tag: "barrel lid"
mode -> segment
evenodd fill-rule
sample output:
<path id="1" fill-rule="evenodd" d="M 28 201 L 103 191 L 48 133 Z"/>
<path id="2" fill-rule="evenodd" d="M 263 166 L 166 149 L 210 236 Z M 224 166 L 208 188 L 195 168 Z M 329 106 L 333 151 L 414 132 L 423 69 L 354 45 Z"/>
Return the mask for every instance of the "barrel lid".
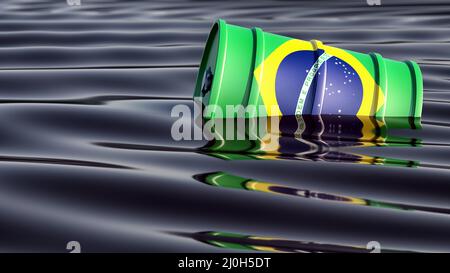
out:
<path id="1" fill-rule="evenodd" d="M 217 67 L 221 67 L 223 65 L 217 61 L 222 62 L 222 58 L 218 58 L 219 50 L 219 44 L 221 39 L 220 35 L 224 30 L 226 22 L 222 20 L 217 20 L 219 21 L 215 22 L 209 34 L 205 48 L 203 52 L 202 60 L 200 66 L 197 78 L 195 90 L 194 97 L 198 98 L 202 98 L 202 103 L 207 106 L 212 92 L 215 76 L 219 70 Z M 223 40 L 223 34 L 222 37 Z"/>
<path id="2" fill-rule="evenodd" d="M 255 47 L 254 30 L 238 26 L 228 24 L 223 20 L 218 20 L 213 26 L 210 32 L 203 54 L 197 79 L 194 95 L 197 101 L 201 100 L 202 104 L 208 108 L 204 111 L 202 116 L 208 119 L 213 118 L 232 117 L 225 113 L 230 106 L 235 107 L 246 106 L 246 98 L 248 98 L 252 84 L 255 56 Z"/>

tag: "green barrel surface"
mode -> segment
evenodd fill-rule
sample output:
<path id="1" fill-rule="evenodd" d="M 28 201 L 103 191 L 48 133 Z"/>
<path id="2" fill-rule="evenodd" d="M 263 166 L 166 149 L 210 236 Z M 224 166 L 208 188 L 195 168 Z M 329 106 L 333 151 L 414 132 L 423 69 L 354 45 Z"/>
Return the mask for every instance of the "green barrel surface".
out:
<path id="1" fill-rule="evenodd" d="M 236 113 L 226 113 L 226 106 L 242 106 L 247 107 L 246 117 L 271 116 L 310 115 L 366 116 L 381 118 L 388 117 L 407 117 L 420 118 L 422 111 L 423 83 L 419 66 L 413 61 L 397 61 L 384 58 L 378 53 L 364 54 L 325 45 L 317 40 L 305 41 L 268 33 L 258 28 L 250 29 L 229 24 L 219 19 L 213 26 L 206 44 L 197 79 L 194 96 L 201 99 L 208 110 L 203 112 L 205 118 L 225 117 L 230 118 L 235 117 Z"/>

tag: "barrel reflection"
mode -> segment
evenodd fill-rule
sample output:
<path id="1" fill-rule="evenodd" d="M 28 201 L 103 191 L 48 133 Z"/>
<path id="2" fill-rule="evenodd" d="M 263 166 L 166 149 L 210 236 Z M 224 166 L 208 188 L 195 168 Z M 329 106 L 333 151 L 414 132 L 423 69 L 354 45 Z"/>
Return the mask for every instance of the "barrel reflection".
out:
<path id="1" fill-rule="evenodd" d="M 391 131 L 395 129 L 420 129 L 420 120 L 411 118 L 401 118 L 379 119 L 371 117 L 341 116 L 284 116 L 259 119 L 219 119 L 206 121 L 212 129 L 212 140 L 199 150 L 203 153 L 227 160 L 260 159 L 266 160 L 271 159 L 326 161 L 348 162 L 361 164 L 390 165 L 408 167 L 417 167 L 419 162 L 409 160 L 372 156 L 342 150 L 341 147 L 359 147 L 382 146 L 410 147 L 421 145 L 421 140 L 410 137 L 394 135 Z"/>

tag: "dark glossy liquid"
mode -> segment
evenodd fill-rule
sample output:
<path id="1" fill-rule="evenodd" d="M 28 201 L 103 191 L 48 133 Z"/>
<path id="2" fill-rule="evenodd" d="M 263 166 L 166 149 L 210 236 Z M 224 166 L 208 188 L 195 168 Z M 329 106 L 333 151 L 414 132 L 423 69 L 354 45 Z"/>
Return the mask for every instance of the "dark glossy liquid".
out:
<path id="1" fill-rule="evenodd" d="M 450 108 L 449 73 L 450 6 L 443 1 L 383 3 L 382 7 L 370 7 L 363 1 L 255 2 L 95 1 L 81 0 L 81 6 L 68 6 L 65 1 L 10 1 L 1 4 L 0 16 L 0 252 L 68 252 L 65 245 L 70 241 L 79 241 L 82 252 L 229 251 L 365 251 L 368 241 L 379 241 L 382 250 L 423 251 L 450 251 Z M 362 52 L 378 52 L 388 58 L 400 60 L 411 59 L 418 62 L 424 75 L 424 104 L 421 130 L 379 130 L 366 140 L 351 132 L 346 139 L 334 139 L 333 131 L 317 136 L 317 132 L 296 137 L 292 130 L 283 135 L 280 150 L 262 151 L 256 142 L 255 149 L 214 150 L 215 144 L 204 141 L 174 141 L 171 136 L 172 118 L 169 113 L 175 104 L 192 105 L 192 97 L 198 65 L 209 29 L 216 18 L 247 27 L 259 26 L 266 31 L 307 40 L 318 39 L 327 44 Z M 220 172 L 247 181 L 234 187 L 210 185 L 207 180 L 208 174 Z M 275 184 L 265 190 L 250 187 L 267 186 L 249 181 Z"/>

